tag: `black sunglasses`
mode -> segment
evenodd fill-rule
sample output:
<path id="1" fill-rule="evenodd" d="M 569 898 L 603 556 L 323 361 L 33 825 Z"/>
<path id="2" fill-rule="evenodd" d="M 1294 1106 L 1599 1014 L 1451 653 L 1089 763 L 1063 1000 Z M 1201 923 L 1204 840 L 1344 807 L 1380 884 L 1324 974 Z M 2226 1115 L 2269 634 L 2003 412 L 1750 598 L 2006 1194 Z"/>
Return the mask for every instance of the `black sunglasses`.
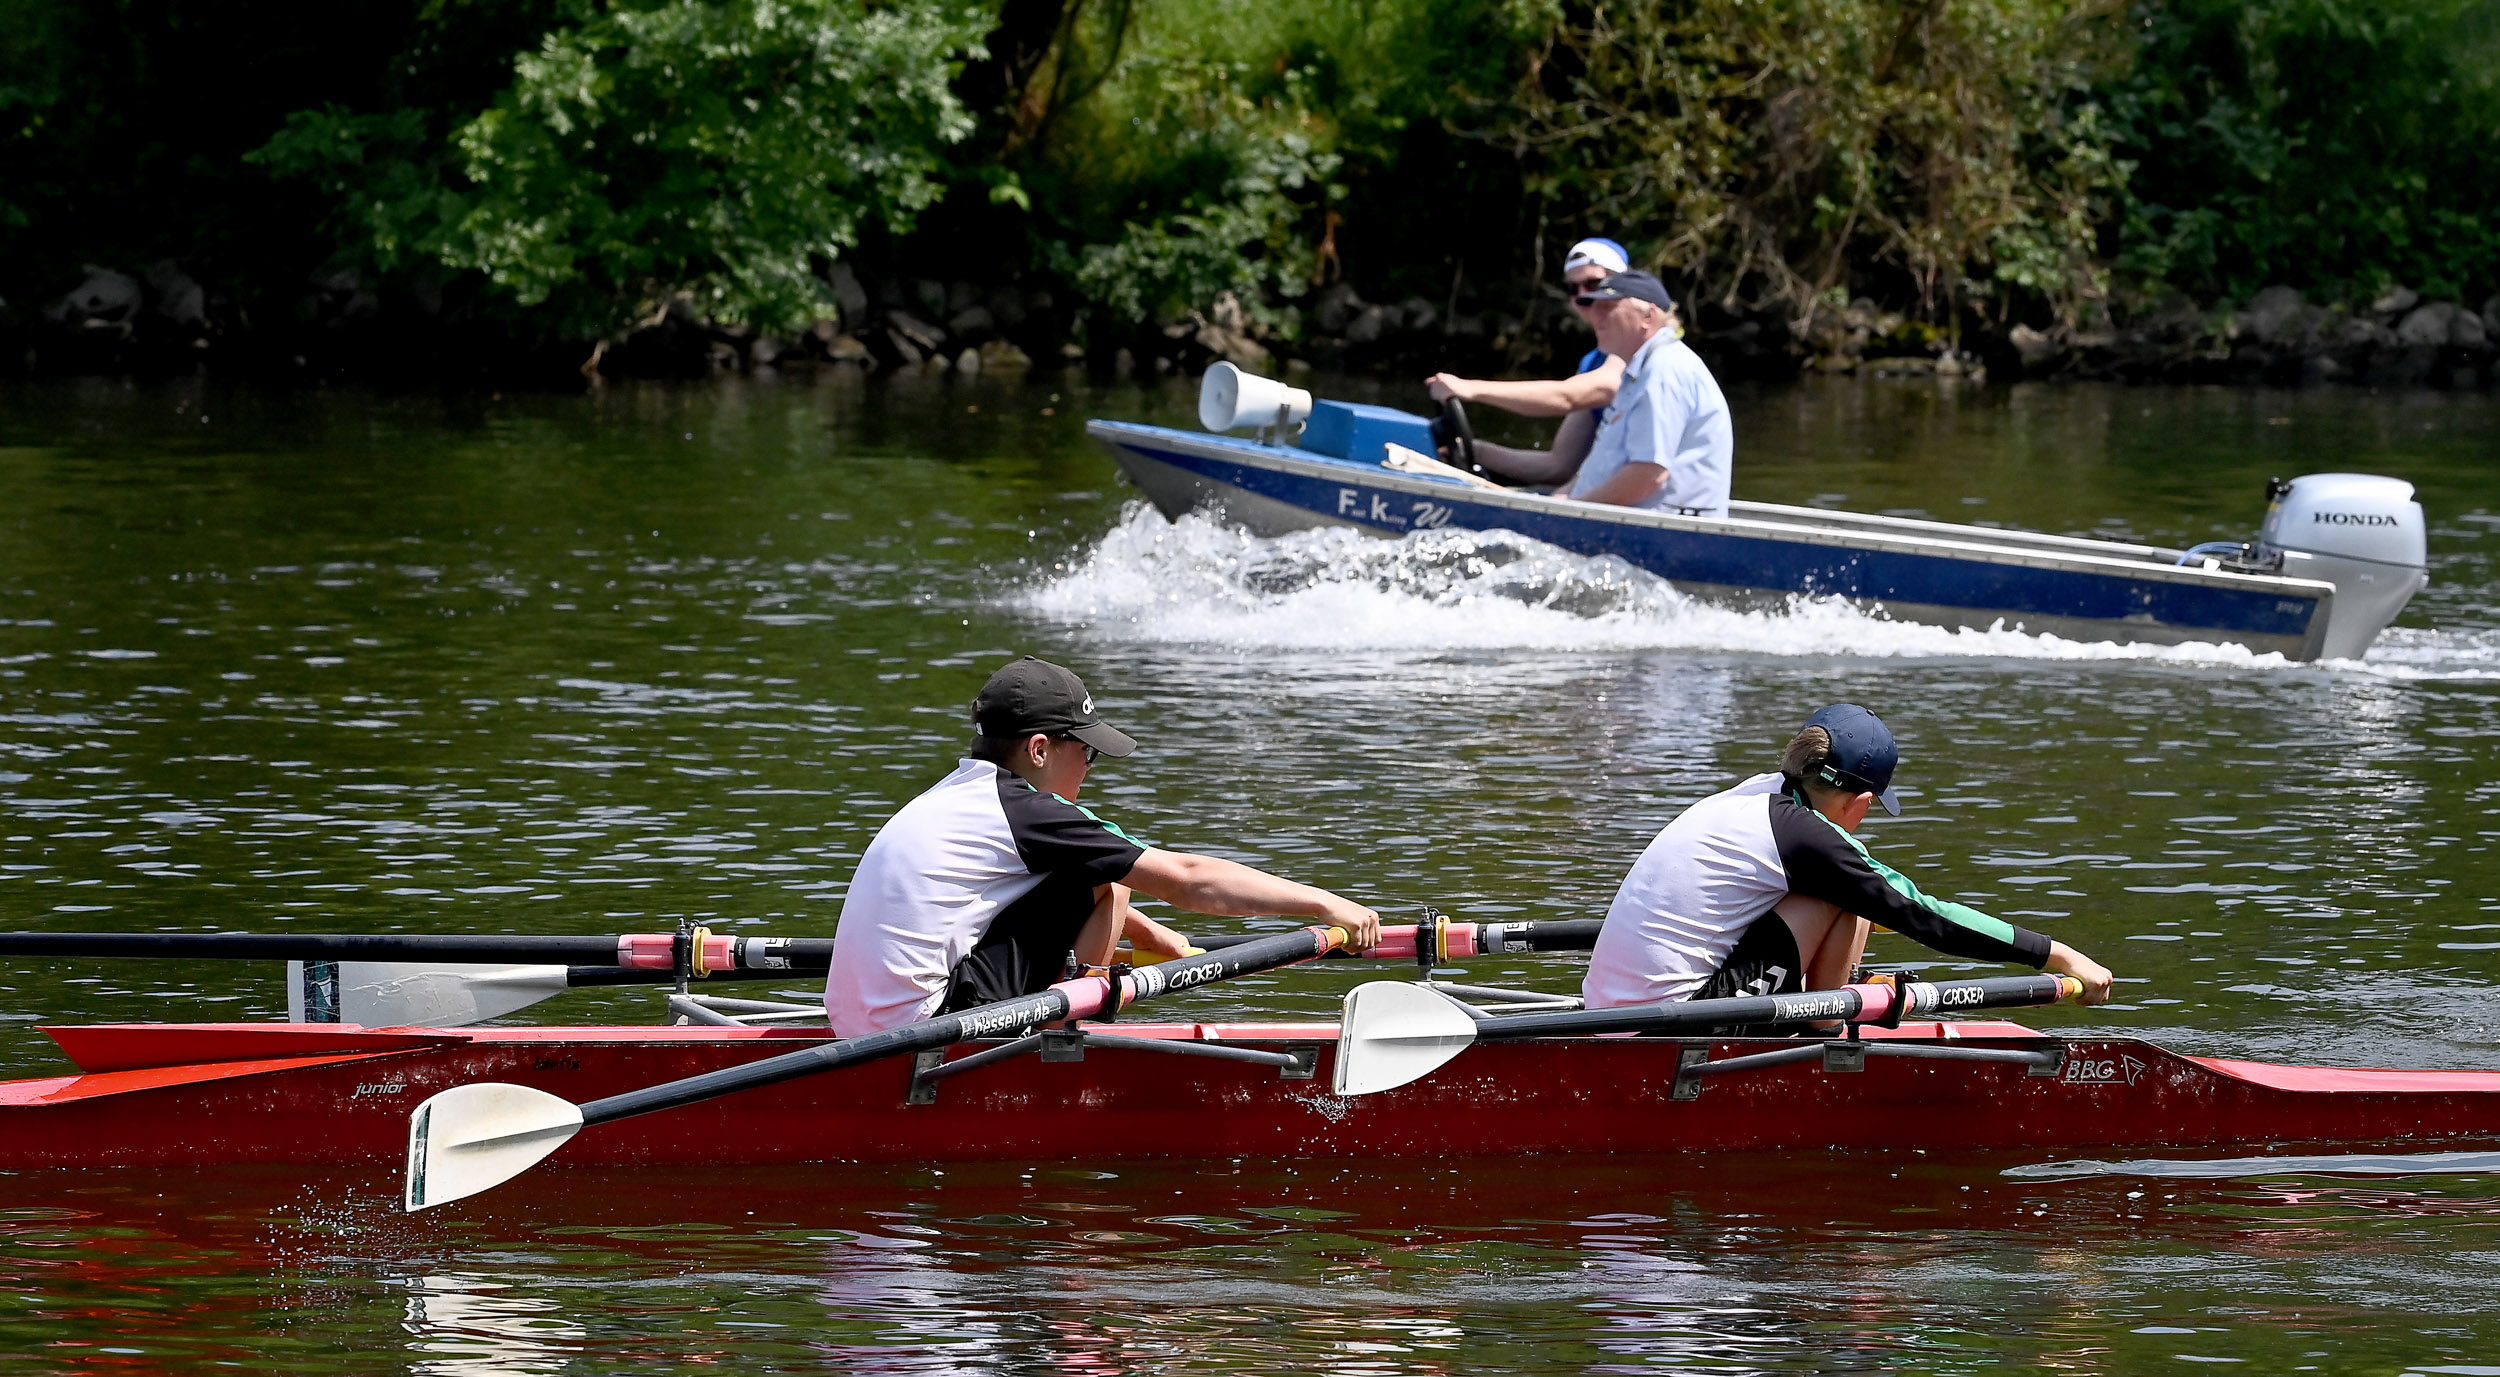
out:
<path id="1" fill-rule="evenodd" d="M 1101 755 L 1099 749 L 1092 744 L 1079 741 L 1084 750 L 1084 759 L 1089 766 L 1097 761 Z M 1072 737 L 1055 738 L 1061 740 L 1076 741 L 1080 739 Z"/>
<path id="2" fill-rule="evenodd" d="M 1590 294 L 1579 294 L 1572 298 L 1574 305 L 1584 308 L 1606 301 L 1621 299 L 1613 297 L 1602 297 Z"/>

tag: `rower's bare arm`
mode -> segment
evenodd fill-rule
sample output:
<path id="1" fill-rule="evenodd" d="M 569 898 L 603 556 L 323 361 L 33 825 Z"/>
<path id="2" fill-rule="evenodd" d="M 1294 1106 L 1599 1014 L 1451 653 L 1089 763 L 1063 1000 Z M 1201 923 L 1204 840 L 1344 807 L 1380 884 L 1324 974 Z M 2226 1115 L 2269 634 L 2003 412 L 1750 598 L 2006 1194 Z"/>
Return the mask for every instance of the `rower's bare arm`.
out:
<path id="1" fill-rule="evenodd" d="M 1134 888 L 1191 911 L 1224 916 L 1271 914 L 1313 917 L 1348 931 L 1350 949 L 1365 950 L 1378 943 L 1380 922 L 1376 911 L 1325 890 L 1287 880 L 1229 860 L 1148 848 L 1131 869 L 1125 881 Z"/>
<path id="2" fill-rule="evenodd" d="M 2111 998 L 2114 976 L 2107 968 L 2062 942 L 2053 942 L 2044 968 L 2052 972 L 2069 976 L 2082 983 L 2084 988 L 2079 1002 L 2085 1005 L 2106 1004 Z"/>
<path id="3" fill-rule="evenodd" d="M 1644 502 L 1665 489 L 1669 481 L 1669 472 L 1664 466 L 1647 463 L 1626 463 L 1596 488 L 1578 498 L 1584 502 L 1631 506 Z"/>
<path id="4" fill-rule="evenodd" d="M 1144 914 L 1131 909 L 1125 915 L 1125 935 L 1135 951 L 1155 954 L 1167 958 L 1178 958 L 1192 953 L 1195 949 L 1184 935 L 1151 919 Z"/>
<path id="5" fill-rule="evenodd" d="M 1130 915 L 1128 904 L 1129 887 L 1117 883 L 1095 887 L 1096 903 L 1072 945 L 1072 955 L 1079 965 L 1102 966 L 1110 964 L 1116 958 L 1116 944 Z"/>
<path id="6" fill-rule="evenodd" d="M 1522 380 L 1507 381 L 1470 379 L 1444 373 L 1427 378 L 1426 387 L 1436 402 L 1455 397 L 1463 402 L 1485 404 L 1526 417 L 1557 417 L 1611 403 L 1619 387 L 1624 362 L 1611 356 L 1596 369 L 1564 379 Z"/>

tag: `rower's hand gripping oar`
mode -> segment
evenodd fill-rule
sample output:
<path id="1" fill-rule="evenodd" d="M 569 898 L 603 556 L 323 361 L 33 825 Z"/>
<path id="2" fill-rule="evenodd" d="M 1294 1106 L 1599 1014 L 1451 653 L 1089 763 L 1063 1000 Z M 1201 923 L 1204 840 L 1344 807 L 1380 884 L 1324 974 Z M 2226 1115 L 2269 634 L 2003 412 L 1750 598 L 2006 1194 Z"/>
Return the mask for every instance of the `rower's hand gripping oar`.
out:
<path id="1" fill-rule="evenodd" d="M 1348 940 L 1343 928 L 1315 927 L 1261 938 L 1206 954 L 1133 970 L 1116 987 L 1108 977 L 1088 977 L 1056 984 L 1045 991 L 854 1038 L 821 1043 L 798 1051 L 577 1105 L 552 1094 L 519 1085 L 483 1082 L 446 1089 L 425 1101 L 412 1113 L 404 1206 L 411 1212 L 487 1190 L 538 1163 L 586 1126 L 686 1105 L 787 1080 L 983 1037 L 1020 1036 L 1041 1025 L 1094 1016 L 1116 999 L 1120 1006 L 1157 995 L 1319 958 Z"/>
<path id="2" fill-rule="evenodd" d="M 1869 1022 L 1936 1012 L 2045 1005 L 2082 993 L 2081 983 L 2065 975 L 2044 974 L 1945 982 L 1870 983 L 1802 993 L 1660 1003 L 1601 1010 L 1489 1017 L 1477 1015 L 1450 997 L 1423 986 L 1393 981 L 1367 982 L 1347 994 L 1334 1065 L 1334 1091 L 1341 1096 L 1368 1094 L 1400 1087 L 1435 1071 L 1473 1043 L 1601 1033 L 1705 1031 L 1722 1026 L 1813 1023 L 1834 1020 Z"/>

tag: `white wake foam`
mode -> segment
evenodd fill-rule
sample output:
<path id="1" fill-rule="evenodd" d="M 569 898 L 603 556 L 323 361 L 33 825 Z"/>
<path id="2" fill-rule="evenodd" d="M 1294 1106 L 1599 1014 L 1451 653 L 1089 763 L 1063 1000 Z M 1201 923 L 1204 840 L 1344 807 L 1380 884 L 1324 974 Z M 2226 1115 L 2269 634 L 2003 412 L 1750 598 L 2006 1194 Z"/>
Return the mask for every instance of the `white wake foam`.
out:
<path id="1" fill-rule="evenodd" d="M 1891 621 L 1833 598 L 1792 600 L 1784 610 L 1747 613 L 1696 602 L 1620 559 L 1578 556 L 1507 532 L 1427 531 L 1391 541 L 1336 527 L 1265 539 L 1196 515 L 1171 523 L 1138 501 L 1095 548 L 1010 596 L 1018 609 L 1102 635 L 1144 643 L 1279 651 L 1533 649 L 1567 651 L 1681 649 L 1789 656 L 1998 657 L 2043 660 L 2116 660 L 2268 668 L 2294 666 L 2278 654 L 2257 655 L 2236 644 L 2148 646 L 2075 641 L 2009 629 L 1955 630 Z M 2397 631 L 2364 661 L 2332 661 L 2328 669 L 2406 677 L 2500 677 L 2500 634 Z"/>

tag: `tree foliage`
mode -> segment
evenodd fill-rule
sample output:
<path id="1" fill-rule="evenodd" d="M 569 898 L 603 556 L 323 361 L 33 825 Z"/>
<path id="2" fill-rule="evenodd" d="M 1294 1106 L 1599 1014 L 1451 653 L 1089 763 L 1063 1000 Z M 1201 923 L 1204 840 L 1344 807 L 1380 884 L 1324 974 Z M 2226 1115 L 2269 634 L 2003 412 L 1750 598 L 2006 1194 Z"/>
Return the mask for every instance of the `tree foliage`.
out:
<path id="1" fill-rule="evenodd" d="M 2135 282 L 2169 285 L 2195 295 L 2244 298 L 2272 282 L 2365 294 L 2396 281 L 2440 297 L 2500 284 L 2500 2 L 2471 0 L 2164 0 L 2134 9 L 2134 61 L 2104 91 L 2115 147 L 2132 165 L 2127 212 L 2117 237 L 2121 266 Z"/>
<path id="2" fill-rule="evenodd" d="M 2242 297 L 2277 281 L 2334 296 L 2394 282 L 2469 300 L 2500 286 L 2500 0 L 380 0 L 342 10 L 298 0 L 19 0 L 0 9 L 0 292 L 22 305 L 57 298 L 88 260 L 136 268 L 171 257 L 261 321 L 293 317 L 308 281 L 340 275 L 558 339 L 611 335 L 670 300 L 722 322 L 775 331 L 830 312 L 829 264 L 846 256 L 901 273 L 1043 286 L 1094 330 L 1148 332 L 1232 295 L 1272 333 L 1290 336 L 1314 287 L 1349 278 L 1367 295 L 1531 316 L 1562 242 L 1606 231 L 1719 306 L 1783 311 L 1810 333 L 1819 312 L 1862 296 L 1933 323 L 2085 321 L 2118 296 Z"/>
<path id="3" fill-rule="evenodd" d="M 2111 14 L 2064 0 L 1613 0 L 1579 7 L 1521 0 L 1516 13 L 1535 44 L 1518 87 L 1481 128 L 1514 151 L 1566 221 L 1615 229 L 1646 261 L 1707 285 L 1731 305 L 1741 297 L 1805 311 L 1870 289 L 1940 315 L 1962 300 L 2022 290 L 2073 308 L 2103 291 L 2094 233 L 2122 180 L 2088 90 L 2111 63 Z"/>
<path id="4" fill-rule="evenodd" d="M 728 322 L 784 329 L 832 309 L 821 267 L 855 244 L 870 219 L 899 231 L 937 197 L 946 148 L 971 133 L 974 121 L 949 86 L 957 64 L 989 26 L 983 11 L 926 0 L 873 4 L 860 0 L 667 0 L 582 12 L 514 61 L 512 84 L 435 148 L 421 111 L 298 113 L 258 156 L 279 173 L 318 177 L 340 202 L 348 235 L 385 272 L 428 257 L 451 269 L 475 269 L 525 307 L 553 302 L 575 328 L 599 332 L 677 292 L 691 294 L 702 312 Z"/>

